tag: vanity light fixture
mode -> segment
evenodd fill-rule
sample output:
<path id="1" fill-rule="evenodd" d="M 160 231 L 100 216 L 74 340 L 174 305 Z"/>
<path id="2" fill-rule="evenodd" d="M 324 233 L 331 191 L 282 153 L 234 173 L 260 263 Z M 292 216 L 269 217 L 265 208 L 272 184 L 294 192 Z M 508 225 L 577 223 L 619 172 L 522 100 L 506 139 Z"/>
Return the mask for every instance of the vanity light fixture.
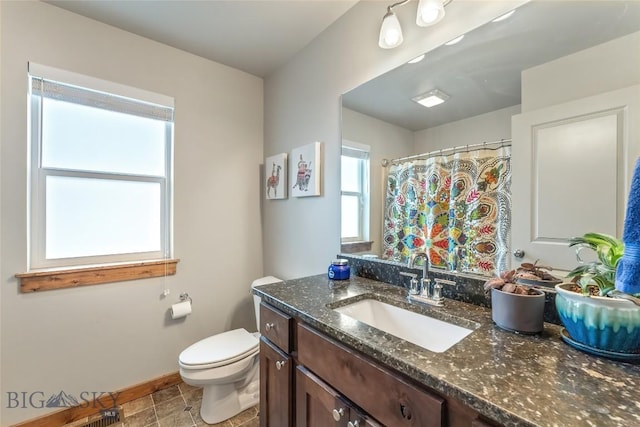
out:
<path id="1" fill-rule="evenodd" d="M 393 10 L 396 7 L 403 6 L 411 0 L 401 0 L 387 7 L 387 12 L 384 16 L 382 22 L 379 37 L 379 46 L 384 49 L 390 49 L 399 46 L 403 41 L 402 30 L 398 19 Z M 423 27 L 433 25 L 442 20 L 445 14 L 445 6 L 449 4 L 452 0 L 419 0 L 416 17 L 416 25 Z"/>
<path id="2" fill-rule="evenodd" d="M 392 10 L 393 7 L 403 4 L 410 0 L 406 0 L 387 7 L 387 12 L 383 18 L 379 38 L 379 45 L 381 48 L 388 49 L 394 48 L 400 45 L 403 41 L 402 30 L 398 18 Z"/>
<path id="3" fill-rule="evenodd" d="M 420 0 L 417 8 L 416 23 L 419 26 L 424 27 L 436 24 L 444 17 L 445 13 L 443 0 Z"/>
<path id="4" fill-rule="evenodd" d="M 412 98 L 413 101 L 418 103 L 428 108 L 430 108 L 443 103 L 451 97 L 438 89 L 434 89 L 430 91 Z"/>

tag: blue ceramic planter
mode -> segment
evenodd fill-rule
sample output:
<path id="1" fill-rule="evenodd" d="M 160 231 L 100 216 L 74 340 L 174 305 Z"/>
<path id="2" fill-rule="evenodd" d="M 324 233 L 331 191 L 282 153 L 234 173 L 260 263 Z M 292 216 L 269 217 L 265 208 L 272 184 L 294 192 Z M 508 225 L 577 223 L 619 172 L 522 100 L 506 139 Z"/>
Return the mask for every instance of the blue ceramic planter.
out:
<path id="1" fill-rule="evenodd" d="M 605 297 L 595 297 L 585 296 L 565 289 L 570 284 L 561 284 L 554 286 L 557 292 L 555 303 L 560 318 L 571 338 L 577 342 L 593 348 L 618 353 L 640 354 L 640 308 L 629 301 Z"/>

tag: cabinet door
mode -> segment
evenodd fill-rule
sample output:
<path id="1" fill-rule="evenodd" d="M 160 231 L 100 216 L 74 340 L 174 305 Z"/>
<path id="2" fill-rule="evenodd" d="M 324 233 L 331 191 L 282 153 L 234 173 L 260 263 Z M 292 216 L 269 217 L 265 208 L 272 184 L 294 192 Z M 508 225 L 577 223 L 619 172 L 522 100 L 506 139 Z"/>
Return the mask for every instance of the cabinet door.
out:
<path id="1" fill-rule="evenodd" d="M 513 137 L 512 152 L 512 250 L 524 250 L 524 258 L 512 258 L 512 265 L 539 260 L 541 265 L 549 265 L 561 270 L 570 270 L 577 265 L 574 249 L 568 247 L 568 239 L 591 231 L 620 236 L 624 219 L 624 208 L 634 163 L 640 152 L 640 85 L 544 108 L 514 116 L 512 120 Z"/>
<path id="2" fill-rule="evenodd" d="M 342 399 L 338 393 L 308 370 L 299 365 L 296 369 L 296 427 L 336 427 L 359 426 L 363 427 L 371 424 L 365 424 L 365 418 L 359 414 L 347 403 Z"/>
<path id="3" fill-rule="evenodd" d="M 280 350 L 274 345 L 263 337 L 260 342 L 260 427 L 292 427 L 292 374 L 293 370 L 292 366 L 293 360 L 286 354 Z"/>

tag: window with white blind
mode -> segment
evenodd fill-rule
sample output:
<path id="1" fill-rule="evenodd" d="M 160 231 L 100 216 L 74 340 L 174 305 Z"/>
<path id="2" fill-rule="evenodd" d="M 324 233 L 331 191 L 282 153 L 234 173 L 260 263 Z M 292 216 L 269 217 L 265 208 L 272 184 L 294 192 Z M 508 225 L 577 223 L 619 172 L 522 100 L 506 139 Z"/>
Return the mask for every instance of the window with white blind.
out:
<path id="1" fill-rule="evenodd" d="M 30 269 L 163 259 L 171 257 L 172 142 L 173 138 L 173 100 L 165 96 L 35 64 L 29 64 L 30 159 Z"/>
<path id="2" fill-rule="evenodd" d="M 369 237 L 369 149 L 364 145 L 352 143 L 350 146 L 343 145 L 341 159 L 341 239 L 342 243 L 367 241 Z"/>

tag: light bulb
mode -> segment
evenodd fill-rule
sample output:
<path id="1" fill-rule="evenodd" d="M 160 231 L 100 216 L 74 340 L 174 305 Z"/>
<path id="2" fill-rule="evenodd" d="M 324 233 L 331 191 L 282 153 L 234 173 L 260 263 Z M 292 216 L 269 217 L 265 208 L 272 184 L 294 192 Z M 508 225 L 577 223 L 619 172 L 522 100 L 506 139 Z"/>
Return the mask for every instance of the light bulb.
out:
<path id="1" fill-rule="evenodd" d="M 403 42 L 402 30 L 399 22 L 396 16 L 393 12 L 389 11 L 384 17 L 382 22 L 379 40 L 379 45 L 381 48 L 388 49 L 395 48 Z"/>
<path id="2" fill-rule="evenodd" d="M 443 2 L 442 0 L 420 0 L 417 10 L 416 24 L 423 27 L 433 25 L 440 21 L 444 17 L 445 13 Z"/>

